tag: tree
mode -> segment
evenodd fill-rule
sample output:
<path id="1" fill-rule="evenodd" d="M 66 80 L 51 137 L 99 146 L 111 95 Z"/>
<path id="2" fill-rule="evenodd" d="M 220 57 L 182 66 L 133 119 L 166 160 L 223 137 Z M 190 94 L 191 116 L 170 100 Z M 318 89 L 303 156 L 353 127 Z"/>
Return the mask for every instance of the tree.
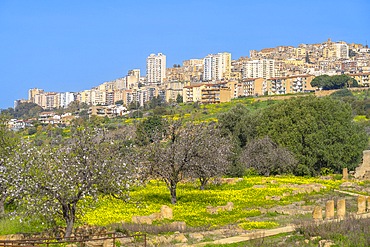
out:
<path id="1" fill-rule="evenodd" d="M 352 169 L 357 165 L 361 157 L 363 151 L 367 145 L 367 137 L 362 127 L 352 121 L 352 111 L 350 105 L 329 97 L 317 98 L 313 96 L 307 97 L 301 97 L 283 101 L 270 106 L 262 111 L 261 121 L 257 129 L 260 137 L 268 136 L 276 143 L 280 146 L 284 147 L 291 151 L 301 164 L 308 166 L 312 174 L 318 174 L 323 167 L 330 168 L 339 173 L 345 167 Z"/>
<path id="2" fill-rule="evenodd" d="M 14 117 L 17 118 L 27 118 L 38 117 L 39 113 L 41 113 L 43 110 L 44 109 L 40 106 L 34 103 L 24 102 L 26 103 L 21 103 L 15 108 L 14 113 Z"/>
<path id="3" fill-rule="evenodd" d="M 181 104 L 179 103 L 183 103 L 183 96 L 180 94 L 178 94 L 176 98 L 176 103 Z"/>
<path id="4" fill-rule="evenodd" d="M 17 144 L 19 140 L 18 139 L 16 134 L 8 129 L 8 125 L 7 124 L 9 119 L 5 114 L 1 114 L 0 117 L 0 217 L 4 216 L 5 212 L 5 204 L 6 200 L 12 193 L 12 188 L 14 184 L 18 177 L 19 173 L 17 167 L 10 161 L 10 157 L 15 154 Z"/>
<path id="5" fill-rule="evenodd" d="M 324 90 L 339 89 L 347 87 L 358 87 L 358 82 L 354 79 L 347 75 L 343 74 L 341 75 L 332 75 L 334 76 L 323 75 L 315 77 L 311 82 L 311 86 L 316 87 L 322 88 Z"/>
<path id="6" fill-rule="evenodd" d="M 101 130 L 96 130 L 80 127 L 73 130 L 72 138 L 68 139 L 61 145 L 55 146 L 45 145 L 40 148 L 34 147 L 28 147 L 24 153 L 20 153 L 16 160 L 22 169 L 23 178 L 22 201 L 28 212 L 42 212 L 44 217 L 51 221 L 56 221 L 60 216 L 65 223 L 66 227 L 65 238 L 70 236 L 79 211 L 79 203 L 88 197 L 97 198 L 99 192 L 110 193 L 116 195 L 124 195 L 125 191 L 132 182 L 134 172 L 129 164 L 125 163 L 125 159 L 118 150 L 118 147 L 112 142 L 106 142 L 104 134 Z"/>
<path id="7" fill-rule="evenodd" d="M 144 162 L 147 162 L 148 173 L 155 177 L 163 180 L 166 184 L 171 196 L 171 203 L 174 204 L 177 202 L 177 184 L 185 178 L 195 173 L 203 182 L 203 187 L 209 177 L 215 174 L 208 170 L 217 165 L 220 166 L 226 159 L 226 154 L 221 154 L 224 142 L 217 138 L 219 136 L 215 130 L 205 126 L 204 124 L 198 125 L 190 123 L 183 126 L 181 121 L 174 121 L 168 125 L 166 138 L 162 141 L 158 140 L 145 147 L 145 155 L 142 156 Z M 225 153 L 227 153 L 229 148 L 225 147 Z M 214 160 L 214 164 L 210 163 Z"/>
<path id="8" fill-rule="evenodd" d="M 223 129 L 225 134 L 231 134 L 240 147 L 244 147 L 249 141 L 257 137 L 257 132 L 256 128 L 258 124 L 258 120 L 259 118 L 258 113 L 251 113 L 249 109 L 244 105 L 238 104 L 228 111 L 228 112 L 220 114 L 219 119 L 219 124 L 221 129 Z"/>
<path id="9" fill-rule="evenodd" d="M 275 143 L 268 137 L 253 140 L 246 145 L 241 155 L 241 161 L 245 164 L 247 168 L 252 168 L 256 170 L 260 175 L 266 176 L 282 174 L 287 174 L 292 173 L 297 161 L 294 157 L 289 151 L 284 148 L 280 147 Z"/>
<path id="10" fill-rule="evenodd" d="M 136 129 L 136 140 L 139 145 L 143 146 L 153 142 L 158 139 L 161 140 L 165 135 L 166 123 L 162 118 L 161 116 L 155 115 L 154 116 L 150 116 L 139 123 Z"/>
<path id="11" fill-rule="evenodd" d="M 227 175 L 234 176 L 243 176 L 245 172 L 245 168 L 244 164 L 240 163 L 239 157 L 243 147 L 250 141 L 257 137 L 257 129 L 259 118 L 259 112 L 252 113 L 245 105 L 241 104 L 236 105 L 227 112 L 219 115 L 218 122 L 224 136 L 230 135 L 234 142 L 232 162 L 227 171 Z"/>
<path id="12" fill-rule="evenodd" d="M 231 139 L 227 136 L 222 136 L 221 130 L 213 124 L 208 125 L 204 124 L 199 124 L 201 125 L 196 126 L 194 131 L 197 132 L 202 141 L 202 145 L 199 146 L 198 153 L 194 158 L 190 164 L 190 176 L 199 179 L 200 183 L 200 189 L 204 190 L 206 185 L 211 178 L 218 176 L 224 175 L 230 165 L 233 149 L 233 145 Z"/>

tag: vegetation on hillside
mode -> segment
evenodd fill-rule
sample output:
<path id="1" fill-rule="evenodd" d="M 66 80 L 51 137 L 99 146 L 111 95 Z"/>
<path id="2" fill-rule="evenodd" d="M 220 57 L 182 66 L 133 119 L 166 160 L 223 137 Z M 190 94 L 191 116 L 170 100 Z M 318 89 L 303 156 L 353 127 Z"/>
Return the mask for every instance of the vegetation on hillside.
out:
<path id="1" fill-rule="evenodd" d="M 5 220 L 9 213 L 30 213 L 36 206 L 38 214 L 33 218 L 45 222 L 49 226 L 64 225 L 69 235 L 76 223 L 87 222 L 93 224 L 103 224 L 92 221 L 93 215 L 102 218 L 97 211 L 91 211 L 86 208 L 105 204 L 115 211 L 122 206 L 122 212 L 106 221 L 112 223 L 130 218 L 134 212 L 141 215 L 150 211 L 130 211 L 132 201 L 143 202 L 138 207 L 150 208 L 153 200 L 159 199 L 161 204 L 174 203 L 174 208 L 191 207 L 184 204 L 195 198 L 202 198 L 202 209 L 193 208 L 191 214 L 180 210 L 179 219 L 198 227 L 207 219 L 220 225 L 238 221 L 239 217 L 247 217 L 246 212 L 237 210 L 255 207 L 262 202 L 266 204 L 266 196 L 277 195 L 291 190 L 274 188 L 267 193 L 249 188 L 243 195 L 245 199 L 250 197 L 257 198 L 262 195 L 261 201 L 237 202 L 237 191 L 227 191 L 231 197 L 223 198 L 218 195 L 229 185 L 208 185 L 209 181 L 214 181 L 223 176 L 243 176 L 247 174 L 274 175 L 314 175 L 341 171 L 342 167 L 354 168 L 361 158 L 362 151 L 368 146 L 368 137 L 364 129 L 368 125 L 363 121 L 353 121 L 353 113 L 362 109 L 365 99 L 353 99 L 354 96 L 317 98 L 312 96 L 305 96 L 277 102 L 268 100 L 262 102 L 252 98 L 241 98 L 229 103 L 214 105 L 185 104 L 164 106 L 157 99 L 144 113 L 144 118 L 119 118 L 113 119 L 94 117 L 88 120 L 78 119 L 70 128 L 56 128 L 50 125 L 34 127 L 33 131 L 20 132 L 25 139 L 7 130 L 4 119 L 0 134 L 4 144 L 0 153 L 1 183 L 1 196 L 5 205 Z M 204 213 L 206 204 L 223 205 L 230 201 L 236 202 L 235 214 L 226 212 L 214 218 Z M 131 191 L 131 196 L 146 190 L 143 186 L 151 188 L 141 199 L 123 201 L 122 192 Z M 183 195 L 183 189 L 190 186 L 181 182 L 199 180 L 197 187 L 208 191 L 191 188 L 191 194 Z M 159 195 L 152 183 L 161 184 Z M 131 187 L 136 182 L 143 183 L 138 187 Z M 200 210 L 201 215 L 194 215 L 194 210 Z M 8 152 L 3 150 L 13 150 L 17 152 Z"/>

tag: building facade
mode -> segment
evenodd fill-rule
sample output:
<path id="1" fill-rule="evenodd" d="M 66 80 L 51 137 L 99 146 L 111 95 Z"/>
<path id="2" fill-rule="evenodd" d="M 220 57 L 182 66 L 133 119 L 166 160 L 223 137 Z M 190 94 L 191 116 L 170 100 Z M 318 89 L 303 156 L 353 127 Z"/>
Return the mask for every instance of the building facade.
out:
<path id="1" fill-rule="evenodd" d="M 163 83 L 166 76 L 166 56 L 161 53 L 156 54 L 158 55 L 152 54 L 149 55 L 146 61 L 146 78 L 148 83 Z"/>

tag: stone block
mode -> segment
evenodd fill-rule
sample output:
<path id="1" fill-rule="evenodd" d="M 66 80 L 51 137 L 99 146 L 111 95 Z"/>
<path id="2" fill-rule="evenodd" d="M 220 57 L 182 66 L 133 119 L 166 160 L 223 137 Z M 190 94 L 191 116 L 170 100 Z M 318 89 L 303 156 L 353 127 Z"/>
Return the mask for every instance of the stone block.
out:
<path id="1" fill-rule="evenodd" d="M 148 216 L 152 221 L 159 220 L 163 219 L 162 218 L 162 214 L 159 212 L 155 212 L 157 213 L 154 213 Z"/>
<path id="2" fill-rule="evenodd" d="M 152 221 L 150 217 L 148 216 L 133 216 L 132 218 L 132 222 L 138 224 L 146 224 L 151 225 L 152 223 Z"/>
<path id="3" fill-rule="evenodd" d="M 180 232 L 184 232 L 186 229 L 186 223 L 181 221 L 174 221 L 176 222 L 172 222 L 170 225 L 171 228 L 175 230 Z"/>
<path id="4" fill-rule="evenodd" d="M 177 242 L 184 243 L 188 242 L 188 239 L 186 238 L 184 234 L 180 234 L 178 235 L 173 239 Z"/>
<path id="5" fill-rule="evenodd" d="M 357 214 L 362 214 L 366 212 L 366 197 L 361 195 L 359 197 L 358 195 L 357 201 L 358 205 L 358 209 Z"/>
<path id="6" fill-rule="evenodd" d="M 343 220 L 345 218 L 346 210 L 346 204 L 345 199 L 338 199 L 337 202 L 337 217 L 339 220 Z"/>
<path id="7" fill-rule="evenodd" d="M 172 208 L 171 208 L 166 205 L 164 205 L 161 207 L 161 211 L 160 212 L 163 219 L 173 219 L 173 212 Z"/>
<path id="8" fill-rule="evenodd" d="M 334 219 L 334 200 L 330 200 L 326 202 L 326 206 L 325 217 L 326 220 Z"/>
<path id="9" fill-rule="evenodd" d="M 342 179 L 344 180 L 348 180 L 348 168 L 343 168 L 342 175 Z"/>
<path id="10" fill-rule="evenodd" d="M 313 219 L 316 221 L 321 221 L 323 219 L 322 212 L 322 207 L 320 206 L 315 206 L 315 207 L 312 214 L 313 215 Z"/>

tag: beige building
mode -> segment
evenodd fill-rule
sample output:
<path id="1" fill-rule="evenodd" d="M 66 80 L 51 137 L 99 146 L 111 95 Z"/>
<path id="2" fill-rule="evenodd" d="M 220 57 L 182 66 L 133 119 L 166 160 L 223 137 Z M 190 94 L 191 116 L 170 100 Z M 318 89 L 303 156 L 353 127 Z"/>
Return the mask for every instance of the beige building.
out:
<path id="1" fill-rule="evenodd" d="M 172 81 L 174 82 L 169 82 L 165 83 L 164 88 L 165 86 L 165 98 L 166 102 L 171 102 L 171 101 L 175 102 L 178 96 L 179 95 L 183 96 L 183 89 L 185 84 L 184 82 L 176 81 Z"/>
<path id="2" fill-rule="evenodd" d="M 239 85 L 239 95 L 237 96 L 263 96 L 267 91 L 267 83 L 265 79 L 263 78 L 251 78 L 247 79 L 244 79 Z"/>
<path id="3" fill-rule="evenodd" d="M 34 95 L 34 99 L 33 103 L 35 103 L 42 107 L 44 109 L 49 109 L 47 110 L 55 109 L 60 107 L 60 101 L 59 103 L 60 97 L 59 93 L 51 92 L 45 92 L 47 93 L 43 93 Z"/>
<path id="4" fill-rule="evenodd" d="M 35 95 L 41 94 L 45 92 L 44 91 L 43 89 L 33 88 L 31 89 L 29 89 L 28 94 L 28 100 L 31 102 L 35 103 L 34 101 Z"/>
<path id="5" fill-rule="evenodd" d="M 271 78 L 267 80 L 267 85 L 268 95 L 289 94 L 301 93 L 305 92 L 314 91 L 317 89 L 311 86 L 311 82 L 315 76 L 311 75 L 297 75 L 295 76 L 283 77 L 275 78 Z"/>
<path id="6" fill-rule="evenodd" d="M 348 74 L 347 75 L 354 79 L 358 82 L 359 86 L 364 87 L 369 87 L 370 85 L 370 80 L 369 82 L 370 76 L 370 72 L 366 72 L 364 73 Z"/>
<path id="7" fill-rule="evenodd" d="M 202 98 L 202 94 L 201 92 L 204 87 L 205 87 L 204 84 L 199 84 L 195 85 L 183 86 L 183 101 L 184 103 L 195 102 L 200 102 Z"/>
<path id="8" fill-rule="evenodd" d="M 201 90 L 201 101 L 199 101 L 203 104 L 213 104 L 217 103 L 230 102 L 231 100 L 231 89 L 227 87 L 223 87 L 222 84 L 205 84 L 203 88 Z"/>

